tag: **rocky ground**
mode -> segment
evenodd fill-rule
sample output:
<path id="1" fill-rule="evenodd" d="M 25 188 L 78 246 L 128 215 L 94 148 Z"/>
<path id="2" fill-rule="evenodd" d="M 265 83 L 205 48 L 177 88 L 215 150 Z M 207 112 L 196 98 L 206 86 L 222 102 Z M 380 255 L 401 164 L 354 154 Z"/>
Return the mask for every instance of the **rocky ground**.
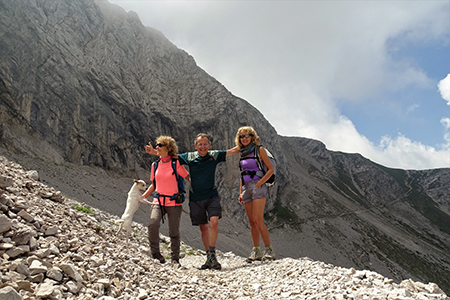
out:
<path id="1" fill-rule="evenodd" d="M 0 155 L 10 160 L 18 163 L 28 170 L 37 170 L 39 174 L 39 181 L 58 190 L 67 198 L 74 201 L 82 202 L 96 210 L 100 210 L 121 217 L 126 205 L 127 194 L 133 183 L 133 179 L 141 179 L 149 183 L 150 173 L 142 170 L 132 177 L 118 176 L 113 176 L 100 168 L 73 164 L 66 162 L 56 163 L 7 151 L 0 147 Z M 251 250 L 251 239 L 249 227 L 223 215 L 220 221 L 217 248 L 225 252 L 231 251 L 239 255 L 248 255 Z M 182 240 L 187 244 L 196 248 L 203 248 L 200 232 L 197 226 L 192 226 L 189 216 L 188 200 L 183 205 L 183 210 L 180 228 Z M 149 218 L 149 207 L 142 204 L 135 214 L 133 220 L 147 227 Z M 287 248 L 290 244 L 273 236 L 274 242 L 281 247 Z M 168 229 L 167 222 L 161 225 L 161 233 L 168 235 Z"/>
<path id="2" fill-rule="evenodd" d="M 182 243 L 181 268 L 169 263 L 161 264 L 148 256 L 146 229 L 142 224 L 134 223 L 131 240 L 128 246 L 124 240 L 124 234 L 115 235 L 118 217 L 66 198 L 58 191 L 40 182 L 38 172 L 26 170 L 19 165 L 0 156 L 0 253 L 2 261 L 0 267 L 0 300 L 31 299 L 256 299 L 449 299 L 436 284 L 405 280 L 399 284 L 390 279 L 371 271 L 342 268 L 304 257 L 299 259 L 283 258 L 273 262 L 246 264 L 243 258 L 230 252 L 219 252 L 219 260 L 222 264 L 222 271 L 198 270 L 205 260 L 204 252 Z M 169 242 L 166 236 L 161 236 L 161 248 L 165 256 L 169 256 Z"/>

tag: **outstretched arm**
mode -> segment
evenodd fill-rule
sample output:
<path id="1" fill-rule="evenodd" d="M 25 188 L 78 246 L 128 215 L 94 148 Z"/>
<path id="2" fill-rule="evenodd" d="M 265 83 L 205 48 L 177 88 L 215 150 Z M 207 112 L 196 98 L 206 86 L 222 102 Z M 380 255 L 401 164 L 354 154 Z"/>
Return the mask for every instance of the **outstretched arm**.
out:
<path id="1" fill-rule="evenodd" d="M 145 151 L 150 154 L 156 155 L 157 152 L 156 151 L 151 144 L 151 142 L 149 142 L 148 145 L 145 146 Z"/>
<path id="2" fill-rule="evenodd" d="M 237 147 L 233 147 L 235 148 L 232 148 L 226 151 L 226 156 L 232 155 L 239 154 L 239 149 Z"/>

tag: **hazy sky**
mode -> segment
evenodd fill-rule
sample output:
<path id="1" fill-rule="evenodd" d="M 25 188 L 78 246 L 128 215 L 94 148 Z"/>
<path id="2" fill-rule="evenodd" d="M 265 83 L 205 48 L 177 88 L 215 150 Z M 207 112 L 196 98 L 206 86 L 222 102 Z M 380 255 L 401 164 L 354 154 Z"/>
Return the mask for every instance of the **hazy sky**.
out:
<path id="1" fill-rule="evenodd" d="M 127 11 L 132 10 L 138 13 L 144 25 L 158 29 L 173 43 L 193 56 L 198 65 L 219 81 L 235 95 L 248 101 L 260 110 L 281 135 L 306 137 L 323 141 L 328 149 L 352 153 L 359 153 L 371 160 L 390 167 L 408 169 L 422 169 L 450 167 L 450 0 L 398 1 L 331 0 L 309 1 L 175 1 L 115 0 L 110 2 L 120 5 Z"/>

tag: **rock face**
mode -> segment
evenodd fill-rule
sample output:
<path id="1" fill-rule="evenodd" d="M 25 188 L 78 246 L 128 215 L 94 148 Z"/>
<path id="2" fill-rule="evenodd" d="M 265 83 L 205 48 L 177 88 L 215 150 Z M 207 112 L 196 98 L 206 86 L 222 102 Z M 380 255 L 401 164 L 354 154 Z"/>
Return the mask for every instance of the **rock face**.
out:
<path id="1" fill-rule="evenodd" d="M 425 284 L 408 279 L 396 284 L 393 280 L 372 271 L 342 268 L 304 257 L 299 259 L 286 258 L 272 262 L 247 264 L 244 259 L 230 252 L 226 253 L 219 252 L 219 260 L 222 264 L 222 271 L 198 269 L 205 260 L 205 254 L 183 243 L 181 265 L 162 264 L 150 258 L 145 239 L 146 231 L 142 225 L 135 223 L 130 245 L 126 245 L 124 235 L 116 237 L 114 233 L 118 226 L 113 222 L 120 218 L 101 211 L 94 211 L 84 205 L 61 196 L 59 192 L 33 179 L 32 173 L 24 169 L 19 165 L 0 156 L 0 176 L 6 183 L 0 187 L 1 213 L 0 254 L 3 259 L 0 269 L 0 300 L 47 299 L 224 299 L 420 299 L 449 299 L 436 283 Z M 161 247 L 164 255 L 168 255 L 169 247 L 167 237 L 161 236 Z"/>
<path id="2" fill-rule="evenodd" d="M 151 162 L 156 158 L 143 152 L 144 145 L 163 134 L 176 138 L 181 152 L 193 150 L 192 142 L 198 132 L 211 134 L 214 149 L 227 149 L 233 147 L 235 133 L 240 126 L 249 125 L 255 127 L 265 145 L 277 158 L 277 184 L 270 189 L 270 197 L 267 203 L 267 219 L 273 244 L 278 245 L 277 251 L 281 256 L 298 258 L 305 256 L 337 265 L 373 270 L 399 281 L 406 279 L 437 282 L 445 291 L 450 292 L 450 197 L 448 188 L 450 169 L 419 171 L 395 170 L 378 165 L 359 155 L 328 151 L 322 143 L 309 139 L 279 136 L 263 115 L 246 101 L 234 96 L 221 84 L 197 66 L 193 58 L 170 42 L 157 30 L 143 26 L 136 14 L 104 1 L 82 0 L 30 0 L 16 1 L 0 0 L 0 150 L 9 156 L 28 158 L 28 169 L 35 168 L 48 184 L 81 201 L 119 215 L 123 212 L 123 185 L 109 184 L 105 174 L 96 177 L 88 170 L 75 179 L 67 175 L 76 167 L 96 167 L 111 175 L 110 181 L 121 176 L 148 180 Z M 236 156 L 218 167 L 217 176 L 224 212 L 219 243 L 228 237 L 231 249 L 238 250 L 237 243 L 248 245 L 240 254 L 250 250 L 247 222 L 243 208 L 237 204 L 239 180 Z M 56 203 L 62 198 L 61 194 L 49 192 L 41 197 Z M 9 231 L 12 224 L 3 218 L 0 222 L 0 230 Z M 0 186 L 10 186 L 9 178 L 3 178 Z M 49 226 L 47 234 L 51 236 L 57 228 Z M 27 240 L 29 233 L 19 234 L 21 240 Z M 143 224 L 147 221 L 143 215 L 136 218 Z M 16 247 L 14 252 L 27 252 L 24 248 Z M 102 189 L 109 189 L 109 196 L 104 196 Z M 21 218 L 27 220 L 30 216 L 23 212 Z M 37 157 L 44 162 L 37 168 Z M 192 242 L 201 247 L 198 239 Z"/>
<path id="3" fill-rule="evenodd" d="M 232 148 L 233 139 L 239 125 L 245 125 L 250 122 L 261 126 L 261 132 L 268 141 L 276 136 L 276 132 L 258 111 L 246 102 L 234 96 L 219 83 L 197 66 L 193 58 L 172 44 L 157 30 L 142 26 L 136 13 L 126 13 L 120 8 L 103 1 L 40 1 L 20 1 L 22 2 L 0 1 L 2 40 L 0 46 L 2 54 L 0 87 L 1 97 L 2 145 L 8 147 L 18 149 L 26 153 L 47 157 L 53 161 L 64 160 L 80 164 L 96 165 L 108 169 L 131 174 L 141 167 L 149 168 L 149 160 L 142 155 L 143 146 L 162 134 L 173 136 L 178 142 L 181 151 L 193 150 L 192 142 L 198 132 L 208 132 L 213 138 L 215 148 Z"/>

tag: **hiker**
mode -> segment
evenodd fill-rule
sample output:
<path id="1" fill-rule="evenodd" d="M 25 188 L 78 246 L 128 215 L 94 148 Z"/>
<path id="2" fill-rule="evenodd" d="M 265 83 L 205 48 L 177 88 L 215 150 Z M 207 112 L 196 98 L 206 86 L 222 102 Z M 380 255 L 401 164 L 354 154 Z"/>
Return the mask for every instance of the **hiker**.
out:
<path id="1" fill-rule="evenodd" d="M 161 263 L 165 263 L 165 258 L 161 255 L 159 243 L 159 231 L 161 219 L 164 223 L 164 216 L 168 214 L 168 223 L 169 235 L 171 243 L 171 263 L 179 266 L 180 243 L 181 241 L 179 228 L 182 210 L 182 202 L 176 201 L 175 197 L 179 191 L 178 184 L 178 180 L 189 179 L 189 174 L 185 168 L 181 166 L 179 160 L 175 158 L 178 148 L 174 139 L 168 136 L 161 136 L 156 139 L 156 149 L 154 154 L 160 157 L 159 161 L 153 163 L 151 170 L 151 179 L 152 183 L 141 197 L 146 198 L 156 191 L 151 208 L 148 230 L 148 235 L 152 257 L 159 260 Z M 178 174 L 181 178 L 176 178 Z"/>
<path id="2" fill-rule="evenodd" d="M 236 147 L 228 150 L 210 150 L 211 144 L 210 140 L 207 134 L 199 133 L 194 141 L 194 146 L 197 151 L 184 153 L 177 156 L 182 165 L 188 165 L 191 181 L 191 186 L 189 196 L 190 217 L 193 226 L 199 226 L 203 244 L 207 253 L 207 258 L 206 263 L 201 266 L 201 269 L 221 269 L 221 265 L 217 260 L 215 249 L 218 236 L 218 223 L 222 215 L 219 195 L 215 183 L 215 173 L 217 164 L 221 162 L 225 162 L 227 156 L 240 153 Z M 146 148 L 146 153 L 155 154 L 150 143 Z"/>
<path id="3" fill-rule="evenodd" d="M 240 187 L 239 203 L 244 205 L 249 222 L 253 246 L 250 256 L 245 260 L 250 263 L 257 260 L 272 260 L 276 259 L 275 253 L 271 246 L 269 232 L 264 222 L 264 212 L 268 191 L 266 181 L 271 177 L 274 172 L 274 168 L 264 148 L 260 145 L 260 141 L 255 130 L 251 126 L 240 127 L 237 132 L 235 140 L 237 148 L 239 149 L 241 158 L 240 161 L 241 174 Z M 264 174 L 257 164 L 261 161 L 267 166 L 267 172 Z M 261 252 L 260 245 L 260 237 L 265 245 L 264 253 Z"/>

